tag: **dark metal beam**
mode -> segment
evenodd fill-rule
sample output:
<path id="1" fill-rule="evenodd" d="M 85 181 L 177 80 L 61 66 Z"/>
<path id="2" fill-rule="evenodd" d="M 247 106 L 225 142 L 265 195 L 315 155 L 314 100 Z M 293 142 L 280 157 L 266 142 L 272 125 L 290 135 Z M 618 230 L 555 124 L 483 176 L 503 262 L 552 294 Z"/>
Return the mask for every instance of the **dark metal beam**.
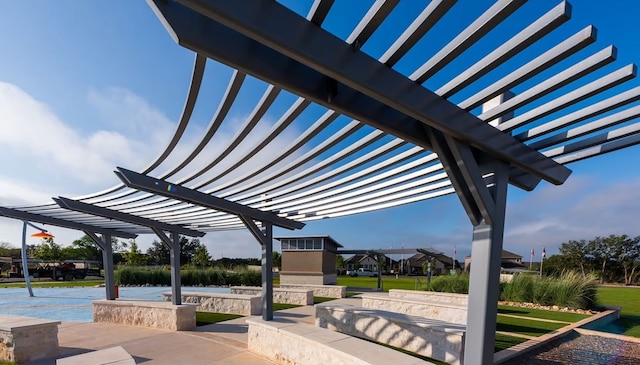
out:
<path id="1" fill-rule="evenodd" d="M 129 223 L 154 229 L 159 229 L 165 231 L 173 232 L 193 237 L 201 237 L 205 235 L 205 233 L 180 226 L 157 221 L 150 219 L 102 207 L 97 206 L 62 197 L 54 198 L 53 199 L 60 207 L 71 210 L 115 220 Z"/>
<path id="2" fill-rule="evenodd" d="M 416 120 L 345 85 L 340 85 L 337 95 L 327 88 L 329 78 L 325 75 L 216 22 L 173 1 L 169 2 L 154 0 L 152 8 L 166 27 L 170 34 L 178 44 L 211 58 L 297 94 L 317 103 L 421 147 L 432 151 L 430 143 L 424 132 L 424 125 Z M 540 180 L 514 168 L 511 183 L 525 190 L 533 190 Z M 527 151 L 531 154 L 537 154 L 536 151 Z"/>
<path id="3" fill-rule="evenodd" d="M 101 234 L 129 239 L 133 239 L 137 237 L 137 234 L 130 233 L 116 230 L 108 229 L 57 218 L 22 211 L 10 208 L 0 207 L 0 215 L 25 221 L 35 222 L 65 228 L 83 231 L 88 231 Z"/>
<path id="4" fill-rule="evenodd" d="M 289 9 L 275 2 L 256 0 L 246 2 L 207 2 L 199 0 L 178 0 L 196 11 L 284 55 L 346 86 L 404 114 L 491 155 L 555 184 L 562 184 L 570 174 L 570 170 L 521 143 L 516 139 L 495 129 L 447 100 L 428 90 L 362 52 L 353 50 L 351 46 L 328 32 L 312 24 Z M 326 89 L 326 79 L 320 84 Z M 201 33 L 199 37 L 208 37 Z"/>
<path id="5" fill-rule="evenodd" d="M 204 207 L 213 209 L 238 216 L 245 216 L 257 221 L 265 222 L 269 222 L 279 227 L 290 229 L 300 229 L 304 227 L 304 223 L 281 217 L 274 213 L 261 210 L 203 193 L 199 191 L 147 176 L 119 167 L 115 174 L 129 187 Z"/>

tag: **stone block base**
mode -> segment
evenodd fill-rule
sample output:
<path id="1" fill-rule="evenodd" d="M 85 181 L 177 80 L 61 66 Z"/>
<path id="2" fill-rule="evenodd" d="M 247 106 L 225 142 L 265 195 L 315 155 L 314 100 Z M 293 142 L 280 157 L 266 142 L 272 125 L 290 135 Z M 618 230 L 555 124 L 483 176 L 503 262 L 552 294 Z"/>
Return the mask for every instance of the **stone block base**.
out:
<path id="1" fill-rule="evenodd" d="M 314 305 L 314 296 L 312 290 L 289 288 L 288 289 L 282 288 L 273 288 L 273 303 L 299 305 Z M 262 296 L 262 288 L 260 287 L 236 286 L 238 287 L 230 287 L 231 294 L 238 294 L 256 296 Z"/>
<path id="2" fill-rule="evenodd" d="M 419 298 L 402 298 L 392 297 L 386 294 L 373 294 L 361 295 L 362 299 L 362 307 L 367 308 L 383 310 L 438 320 L 451 323 L 466 325 L 468 309 L 466 305 L 447 304 L 440 302 L 435 302 Z"/>
<path id="3" fill-rule="evenodd" d="M 389 289 L 389 297 L 402 298 L 408 298 L 426 300 L 426 301 L 443 303 L 450 304 L 455 304 L 467 306 L 468 304 L 468 294 L 463 294 L 439 292 L 415 290 L 393 289 Z"/>
<path id="4" fill-rule="evenodd" d="M 59 354 L 58 331 L 58 325 L 62 322 L 36 318 L 18 316 L 0 315 L 0 361 L 4 361 L 20 363 L 31 361 L 54 356 Z"/>
<path id="5" fill-rule="evenodd" d="M 101 300 L 93 302 L 93 318 L 94 322 L 102 322 L 131 325 L 176 331 L 194 329 L 196 324 L 195 317 L 196 306 L 191 305 L 174 305 L 170 303 L 162 302 Z"/>
<path id="6" fill-rule="evenodd" d="M 292 288 L 308 290 L 313 290 L 313 294 L 315 297 L 346 298 L 346 286 L 328 285 L 320 285 L 298 284 L 283 284 L 281 281 L 280 288 L 287 289 L 292 289 Z"/>
<path id="7" fill-rule="evenodd" d="M 454 365 L 461 364 L 464 351 L 464 339 L 466 326 L 392 312 L 362 308 L 346 305 L 333 304 L 329 302 L 316 305 L 316 325 L 325 328 L 399 348 Z"/>
<path id="8" fill-rule="evenodd" d="M 196 310 L 203 312 L 222 313 L 242 315 L 246 316 L 255 315 L 259 315 L 262 313 L 261 300 L 261 296 L 240 294 L 201 292 L 182 292 L 182 303 L 197 304 Z M 164 301 L 172 301 L 172 293 L 163 293 Z"/>
<path id="9" fill-rule="evenodd" d="M 248 350 L 273 361 L 277 364 L 295 365 L 362 365 L 387 364 L 407 365 L 430 364 L 424 361 L 379 345 L 336 332 L 310 325 L 277 319 L 270 321 L 264 321 L 255 317 L 247 320 L 248 326 Z"/>

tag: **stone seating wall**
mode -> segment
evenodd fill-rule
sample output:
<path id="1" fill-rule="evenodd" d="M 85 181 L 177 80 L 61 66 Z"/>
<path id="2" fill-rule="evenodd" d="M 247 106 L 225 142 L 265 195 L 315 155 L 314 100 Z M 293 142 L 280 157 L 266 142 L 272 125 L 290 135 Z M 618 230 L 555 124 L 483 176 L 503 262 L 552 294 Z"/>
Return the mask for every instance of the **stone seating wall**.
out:
<path id="1" fill-rule="evenodd" d="M 304 305 L 313 305 L 314 299 L 313 290 L 286 288 L 273 288 L 273 302 L 283 304 Z M 256 296 L 262 296 L 262 287 L 236 286 L 234 287 L 230 287 L 231 294 L 240 294 Z"/>
<path id="2" fill-rule="evenodd" d="M 242 315 L 248 316 L 253 315 L 260 315 L 262 310 L 261 305 L 261 297 L 254 295 L 224 293 L 202 292 L 182 292 L 182 304 L 197 304 L 196 310 L 203 312 L 222 313 Z M 172 299 L 172 293 L 163 293 L 163 299 L 169 303 Z"/>
<path id="3" fill-rule="evenodd" d="M 398 298 L 383 294 L 370 294 L 366 295 L 362 294 L 362 307 L 367 308 L 384 310 L 427 318 L 434 319 L 457 324 L 466 325 L 467 321 L 467 305 L 447 304 L 440 302 L 436 302 L 418 298 Z"/>
<path id="4" fill-rule="evenodd" d="M 22 363 L 58 355 L 59 351 L 58 332 L 58 325 L 62 322 L 50 320 L 20 316 L 0 315 L 0 361 Z"/>
<path id="5" fill-rule="evenodd" d="M 447 293 L 441 292 L 425 291 L 415 290 L 393 289 L 389 289 L 389 297 L 404 298 L 412 298 L 428 300 L 434 302 L 440 302 L 450 304 L 468 305 L 468 294 Z"/>
<path id="6" fill-rule="evenodd" d="M 194 329 L 196 324 L 195 317 L 196 306 L 192 305 L 175 305 L 165 302 L 133 301 L 109 300 L 93 301 L 93 322 L 103 322 L 138 326 L 176 331 Z"/>
<path id="7" fill-rule="evenodd" d="M 248 326 L 248 350 L 258 355 L 269 359 L 277 364 L 326 365 L 417 365 L 432 364 L 419 359 L 370 342 L 326 329 L 307 324 L 293 322 L 283 319 L 275 319 L 271 321 L 265 321 L 255 316 L 247 320 Z"/>
<path id="8" fill-rule="evenodd" d="M 313 290 L 313 295 L 316 297 L 344 298 L 346 297 L 346 286 L 330 285 L 324 285 L 302 284 L 280 284 L 279 288 L 284 288 L 288 289 L 291 288 L 298 289 Z"/>
<path id="9" fill-rule="evenodd" d="M 464 351 L 464 339 L 466 326 L 437 320 L 387 311 L 370 309 L 341 304 L 332 304 L 329 302 L 316 305 L 316 325 L 339 332 L 385 344 L 455 365 L 461 364 Z"/>

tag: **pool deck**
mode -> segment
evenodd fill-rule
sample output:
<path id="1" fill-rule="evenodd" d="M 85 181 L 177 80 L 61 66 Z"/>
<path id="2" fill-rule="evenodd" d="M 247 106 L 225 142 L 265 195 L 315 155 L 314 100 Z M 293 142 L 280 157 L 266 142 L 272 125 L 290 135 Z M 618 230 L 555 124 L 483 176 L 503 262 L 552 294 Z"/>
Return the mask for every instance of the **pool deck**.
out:
<path id="1" fill-rule="evenodd" d="M 119 346 L 125 349 L 138 364 L 188 364 L 192 365 L 209 364 L 250 365 L 275 363 L 247 351 L 248 333 L 247 317 L 199 327 L 190 331 L 171 331 L 133 326 L 90 322 L 63 322 L 59 327 L 58 337 L 61 353 L 56 357 L 25 363 L 29 365 L 55 365 L 57 359 L 98 350 Z M 494 358 L 495 363 L 508 364 L 523 364 L 538 365 L 587 363 L 592 364 L 640 364 L 640 343 L 639 339 L 593 331 L 582 332 L 577 323 L 500 352 Z M 315 308 L 310 305 L 275 312 L 274 317 L 310 324 L 315 323 Z M 362 300 L 357 297 L 337 299 L 336 303 L 360 306 Z M 586 350 L 593 354 L 586 363 L 583 356 Z M 555 354 L 556 349 L 562 349 L 560 358 Z M 593 343 L 601 344 L 600 348 Z M 613 350 L 614 354 L 607 353 Z"/>
<path id="2" fill-rule="evenodd" d="M 121 345 L 139 364 L 184 364 L 197 365 L 204 364 L 253 365 L 274 363 L 247 351 L 248 327 L 244 317 L 224 322 L 198 327 L 191 331 L 182 331 L 176 332 L 132 326 L 101 323 L 64 322 L 60 325 L 58 334 L 60 349 L 60 356 L 29 362 L 28 365 L 55 365 L 56 359 Z M 313 325 L 316 311 L 312 305 L 275 312 L 273 316 Z M 347 303 L 352 303 L 355 299 L 341 299 Z"/>

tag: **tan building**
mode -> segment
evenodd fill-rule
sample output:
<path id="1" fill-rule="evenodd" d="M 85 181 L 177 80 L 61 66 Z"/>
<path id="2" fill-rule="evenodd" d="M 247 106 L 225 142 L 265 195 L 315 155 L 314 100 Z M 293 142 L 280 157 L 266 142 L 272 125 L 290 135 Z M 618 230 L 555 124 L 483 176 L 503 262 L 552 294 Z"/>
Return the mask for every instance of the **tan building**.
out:
<path id="1" fill-rule="evenodd" d="M 283 284 L 314 284 L 321 285 L 337 283 L 336 260 L 336 251 L 343 246 L 334 240 L 329 236 L 309 236 L 307 237 L 275 237 L 281 244 L 282 257 L 281 257 L 280 282 Z"/>

